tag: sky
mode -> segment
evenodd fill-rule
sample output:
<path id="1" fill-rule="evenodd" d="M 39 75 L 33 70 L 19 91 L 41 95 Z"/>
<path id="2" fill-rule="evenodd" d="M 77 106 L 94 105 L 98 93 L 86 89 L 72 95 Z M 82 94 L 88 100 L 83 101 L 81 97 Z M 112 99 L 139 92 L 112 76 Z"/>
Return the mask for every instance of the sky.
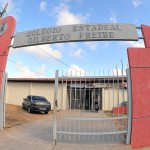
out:
<path id="1" fill-rule="evenodd" d="M 90 75 L 110 75 L 117 67 L 120 73 L 123 65 L 124 73 L 128 65 L 127 50 L 128 47 L 144 47 L 143 40 L 140 40 L 136 42 L 130 41 L 106 41 L 74 42 L 54 44 L 50 44 L 37 46 L 33 46 L 21 48 L 10 48 L 7 64 L 6 70 L 9 78 L 50 78 L 55 76 L 55 71 L 58 70 L 60 75 L 79 75 L 83 74 Z M 17 22 L 15 31 L 14 36 L 16 33 L 41 28 L 58 26 L 62 25 L 83 24 L 117 23 L 134 24 L 137 26 L 141 26 L 141 24 L 150 25 L 149 11 L 150 5 L 150 0 L 31 0 L 0 0 L 0 12 L 6 3 L 8 3 L 8 7 L 5 14 L 3 18 L 7 16 L 14 16 Z M 138 36 L 142 36 L 140 30 L 137 30 Z"/>

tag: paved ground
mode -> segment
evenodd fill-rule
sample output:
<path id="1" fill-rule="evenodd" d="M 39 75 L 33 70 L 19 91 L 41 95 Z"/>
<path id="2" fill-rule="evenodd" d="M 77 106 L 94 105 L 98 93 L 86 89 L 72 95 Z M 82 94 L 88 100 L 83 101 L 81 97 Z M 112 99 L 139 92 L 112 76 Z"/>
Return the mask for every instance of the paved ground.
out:
<path id="1" fill-rule="evenodd" d="M 58 131 L 58 138 L 61 138 L 60 142 L 63 143 L 67 143 L 65 144 L 72 143 L 72 144 L 76 143 L 86 145 L 84 144 L 89 144 L 89 143 L 105 145 L 109 143 L 110 144 L 116 144 L 125 142 L 125 134 L 116 134 L 114 133 L 118 133 L 119 126 L 116 123 L 116 126 L 114 120 L 116 121 L 117 119 L 111 120 L 109 116 L 107 115 L 102 111 L 100 111 L 97 113 L 93 111 L 77 110 L 71 110 L 71 113 L 68 109 L 68 111 L 60 112 L 58 114 L 58 121 L 57 125 Z M 121 129 L 124 129 L 122 125 L 123 124 L 120 124 L 121 128 L 120 127 L 121 130 L 119 131 L 124 131 Z M 69 132 L 70 134 L 69 134 L 64 135 L 63 132 Z M 75 135 L 71 134 L 71 133 L 78 133 Z M 110 135 L 107 134 L 109 131 Z M 78 135 L 79 132 L 81 134 L 79 135 Z M 80 119 L 79 117 L 80 115 Z M 102 134 L 103 132 L 103 136 Z"/>
<path id="2" fill-rule="evenodd" d="M 42 150 L 74 150 L 78 148 L 78 149 L 85 150 L 93 150 L 98 149 L 109 150 L 110 148 L 115 150 L 124 149 L 122 148 L 130 150 L 131 148 L 130 146 L 126 146 L 123 144 L 103 146 L 101 145 L 81 144 L 75 143 L 77 144 L 65 144 L 59 141 L 58 142 L 56 147 L 52 138 L 52 114 L 51 116 L 47 116 L 43 117 L 40 119 L 27 123 L 17 126 L 10 128 L 3 132 L 0 132 L 0 150 Z"/>
<path id="3" fill-rule="evenodd" d="M 42 118 L 32 122 L 27 123 L 17 126 L 11 128 L 5 131 L 0 133 L 0 150 L 42 150 L 51 150 L 54 144 L 53 140 L 52 139 L 52 129 L 51 125 L 52 117 L 46 116 L 44 117 L 42 117 Z"/>
<path id="4" fill-rule="evenodd" d="M 52 128 L 52 124 L 53 116 L 51 115 L 46 116 L 46 115 L 38 119 L 27 123 L 10 128 L 2 132 L 0 132 L 0 150 L 77 150 L 75 149 L 84 150 L 97 150 L 101 149 L 104 150 L 130 150 L 132 149 L 130 145 L 126 145 L 121 143 L 115 144 L 106 144 L 108 145 L 102 144 L 90 144 L 78 143 L 76 141 L 76 144 L 69 142 L 71 143 L 65 143 L 60 141 L 55 145 L 53 140 L 52 137 L 52 133 L 53 129 Z M 141 150 L 150 150 L 150 148 L 145 148 L 143 149 L 138 149 Z"/>

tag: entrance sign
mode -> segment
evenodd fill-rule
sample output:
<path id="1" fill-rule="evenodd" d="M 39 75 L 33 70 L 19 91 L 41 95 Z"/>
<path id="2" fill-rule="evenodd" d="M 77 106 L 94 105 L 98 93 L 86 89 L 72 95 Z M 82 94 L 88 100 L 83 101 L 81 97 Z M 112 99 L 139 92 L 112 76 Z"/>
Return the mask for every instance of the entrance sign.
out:
<path id="1" fill-rule="evenodd" d="M 21 32 L 20 32 L 16 34 L 14 39 L 13 48 L 17 48 L 21 47 L 37 45 L 55 43 L 84 41 L 94 41 L 115 40 L 132 41 L 136 41 L 139 39 L 138 38 L 135 25 L 131 24 L 77 24 L 73 25 L 59 26 L 53 27 L 43 28 Z"/>

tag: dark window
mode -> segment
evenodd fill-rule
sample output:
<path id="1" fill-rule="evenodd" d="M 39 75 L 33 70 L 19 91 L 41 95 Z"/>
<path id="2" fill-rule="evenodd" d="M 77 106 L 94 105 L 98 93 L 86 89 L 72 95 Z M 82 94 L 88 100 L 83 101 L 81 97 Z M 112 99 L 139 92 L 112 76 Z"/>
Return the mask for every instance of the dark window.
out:
<path id="1" fill-rule="evenodd" d="M 31 100 L 31 96 L 27 96 L 29 97 L 26 99 Z"/>
<path id="2" fill-rule="evenodd" d="M 32 96 L 32 99 L 33 101 L 36 100 L 34 101 L 38 100 L 43 101 L 47 101 L 45 97 L 37 96 Z"/>

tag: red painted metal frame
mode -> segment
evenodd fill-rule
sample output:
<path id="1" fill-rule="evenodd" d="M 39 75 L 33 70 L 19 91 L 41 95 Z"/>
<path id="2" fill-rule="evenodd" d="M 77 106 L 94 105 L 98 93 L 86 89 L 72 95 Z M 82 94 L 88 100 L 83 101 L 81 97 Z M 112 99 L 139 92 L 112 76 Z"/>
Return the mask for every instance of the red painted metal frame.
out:
<path id="1" fill-rule="evenodd" d="M 4 72 L 6 67 L 7 58 L 9 51 L 9 47 L 11 43 L 11 39 L 12 41 L 11 37 L 13 36 L 16 25 L 16 23 L 15 19 L 11 16 L 5 18 L 1 20 L 0 21 L 0 27 L 3 23 L 7 23 L 8 25 L 7 29 L 6 30 L 0 37 L 0 90 L 1 92 L 2 84 L 2 72 Z"/>
<path id="2" fill-rule="evenodd" d="M 150 146 L 150 27 L 145 25 L 142 25 L 142 33 L 144 38 L 145 48 L 128 48 L 128 56 L 130 72 L 131 80 L 132 100 L 132 127 L 131 140 L 131 144 L 132 148 L 138 148 Z"/>

